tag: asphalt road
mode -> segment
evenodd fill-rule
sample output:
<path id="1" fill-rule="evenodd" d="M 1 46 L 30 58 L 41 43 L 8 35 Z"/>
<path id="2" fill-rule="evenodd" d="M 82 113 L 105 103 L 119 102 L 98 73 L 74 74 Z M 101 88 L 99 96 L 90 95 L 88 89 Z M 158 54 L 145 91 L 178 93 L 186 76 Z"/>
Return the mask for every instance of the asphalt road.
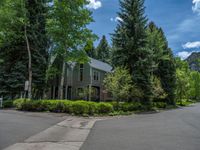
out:
<path id="1" fill-rule="evenodd" d="M 65 118 L 62 114 L 40 113 L 27 113 L 10 110 L 0 110 L 0 150 L 4 149 L 6 147 L 16 143 L 22 142 L 29 137 L 38 133 L 59 122 L 65 119 Z"/>
<path id="2" fill-rule="evenodd" d="M 196 104 L 195 106 L 190 106 L 190 107 L 167 111 L 155 114 L 135 115 L 128 117 L 97 122 L 89 135 L 87 140 L 81 149 L 82 150 L 200 150 L 200 104 Z"/>

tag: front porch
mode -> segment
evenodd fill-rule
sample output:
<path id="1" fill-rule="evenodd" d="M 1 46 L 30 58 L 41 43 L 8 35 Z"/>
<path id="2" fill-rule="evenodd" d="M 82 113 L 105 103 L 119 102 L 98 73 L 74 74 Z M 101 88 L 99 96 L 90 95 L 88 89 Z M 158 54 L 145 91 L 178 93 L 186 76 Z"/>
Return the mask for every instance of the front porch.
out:
<path id="1" fill-rule="evenodd" d="M 85 87 L 81 87 L 69 86 L 67 85 L 63 87 L 63 99 L 72 100 L 81 100 L 81 99 L 89 101 L 89 100 L 91 101 L 98 102 L 103 101 L 101 90 L 101 88 L 97 86 L 92 86 L 92 89 L 90 93 L 89 87 L 90 87 L 89 85 Z M 51 86 L 51 88 L 48 95 L 49 95 L 48 98 L 51 99 L 60 99 L 59 96 L 59 87 L 57 86 Z"/>

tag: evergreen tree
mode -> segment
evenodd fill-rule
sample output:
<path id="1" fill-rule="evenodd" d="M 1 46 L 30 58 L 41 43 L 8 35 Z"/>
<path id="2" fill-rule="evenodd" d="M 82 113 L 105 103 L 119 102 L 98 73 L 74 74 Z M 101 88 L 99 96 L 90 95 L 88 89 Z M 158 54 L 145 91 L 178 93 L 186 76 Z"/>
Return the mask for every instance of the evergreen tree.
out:
<path id="1" fill-rule="evenodd" d="M 151 57 L 152 53 L 151 50 L 147 49 L 147 38 L 146 29 L 147 19 L 144 13 L 145 13 L 144 0 L 121 0 L 120 2 L 121 10 L 118 14 L 121 19 L 112 37 L 113 43 L 113 56 L 112 61 L 115 66 L 126 66 L 129 70 L 132 75 L 133 75 L 133 79 L 137 86 L 142 89 L 145 94 L 143 100 L 144 104 L 150 104 L 152 97 L 152 78 L 151 80 L 152 72 L 152 61 Z"/>
<path id="2" fill-rule="evenodd" d="M 161 80 L 161 84 L 163 89 L 167 95 L 166 99 L 165 99 L 168 103 L 169 104 L 175 104 L 174 97 L 175 99 L 175 94 L 174 96 L 175 91 L 176 73 L 174 60 L 171 49 L 168 47 L 168 43 L 166 38 L 165 37 L 164 33 L 161 28 L 159 28 L 152 22 L 150 22 L 147 29 L 148 41 L 148 48 L 152 50 L 153 54 L 152 56 L 153 60 L 153 72 L 154 76 L 155 76 Z"/>
<path id="3" fill-rule="evenodd" d="M 41 98 L 43 95 L 45 87 L 45 80 L 46 72 L 48 64 L 47 62 L 48 58 L 48 40 L 46 30 L 46 16 L 48 12 L 47 4 L 48 0 L 39 0 L 35 1 L 31 0 L 27 0 L 26 6 L 27 12 L 27 17 L 29 20 L 29 25 L 27 29 L 28 31 L 28 37 L 29 41 L 32 51 L 32 60 L 33 80 L 32 90 L 33 92 L 33 97 Z"/>
<path id="4" fill-rule="evenodd" d="M 172 54 L 170 55 L 171 59 L 167 60 L 162 60 L 159 65 L 159 69 L 158 70 L 159 76 L 161 80 L 162 87 L 167 94 L 167 96 L 166 100 L 168 104 L 175 105 L 175 98 L 176 82 L 176 73 L 175 62 Z M 168 49 L 168 53 L 171 53 L 171 49 Z"/>
<path id="5" fill-rule="evenodd" d="M 103 61 L 104 62 L 108 62 L 106 63 L 110 62 L 110 47 L 106 39 L 106 37 L 107 36 L 103 35 L 101 40 L 99 44 L 96 49 L 97 56 L 96 57 L 97 59 Z"/>
<path id="6" fill-rule="evenodd" d="M 94 46 L 93 41 L 88 41 L 85 46 L 84 49 L 88 56 L 92 58 L 96 58 L 97 57 L 96 48 Z"/>
<path id="7" fill-rule="evenodd" d="M 154 75 L 156 75 L 157 77 L 158 66 L 161 60 L 164 59 L 168 59 L 168 55 L 165 55 L 164 53 L 164 49 L 168 48 L 167 47 L 166 45 L 166 41 L 167 40 L 163 39 L 163 37 L 162 33 L 161 33 L 159 28 L 153 23 L 155 22 L 150 22 L 147 28 L 147 44 L 148 50 L 149 48 L 152 52 L 153 65 Z"/>
<path id="8" fill-rule="evenodd" d="M 162 36 L 163 41 L 165 41 L 165 45 L 163 51 L 163 56 L 167 56 L 169 58 L 167 59 L 161 59 L 159 64 L 158 67 L 158 76 L 160 77 L 161 81 L 162 87 L 167 94 L 166 100 L 168 104 L 175 105 L 175 99 L 176 81 L 176 69 L 175 60 L 172 51 L 168 46 L 168 44 L 166 38 L 161 28 L 160 31 L 160 32 Z"/>
<path id="9" fill-rule="evenodd" d="M 3 58 L 4 62 L 0 63 L 0 95 L 4 97 L 6 99 L 11 99 L 15 97 L 20 95 L 20 91 L 23 90 L 26 77 L 26 72 L 25 74 L 23 69 L 27 67 L 25 63 L 19 63 L 27 60 L 26 58 L 27 54 L 24 50 L 24 47 L 25 43 L 22 37 L 23 37 L 22 32 L 22 24 L 19 19 L 19 18 L 23 18 L 23 14 L 19 11 L 21 7 L 20 2 L 22 2 L 18 0 L 14 1 L 8 0 L 4 0 L 0 6 L 0 33 L 1 31 L 0 38 L 0 58 Z"/>
<path id="10" fill-rule="evenodd" d="M 28 0 L 18 0 L 14 1 L 10 0 L 4 0 L 0 8 L 0 30 L 2 34 L 0 36 L 0 57 L 4 58 L 4 62 L 0 64 L 0 73 L 4 74 L 0 78 L 0 83 L 5 86 L 0 89 L 0 94 L 2 94 L 6 97 L 14 98 L 20 96 L 21 91 L 24 91 L 24 83 L 28 78 L 29 74 L 28 68 L 28 64 L 27 41 L 30 47 L 31 55 L 32 59 L 31 64 L 31 72 L 33 72 L 33 91 L 32 89 L 34 97 L 42 97 L 43 91 L 45 84 L 46 62 L 48 54 L 47 51 L 47 38 L 45 30 L 45 23 L 46 25 L 45 17 L 47 12 L 46 5 L 46 0 L 40 0 L 36 1 Z"/>
<path id="11" fill-rule="evenodd" d="M 14 39 L 10 39 L 10 41 L 12 45 L 8 45 L 8 47 L 4 46 L 6 45 L 0 47 L 0 57 L 5 59 L 4 60 L 1 64 L 0 62 L 0 95 L 4 97 L 4 99 L 10 99 L 19 98 L 21 94 L 21 93 L 24 89 L 24 82 L 26 81 L 27 71 L 27 67 L 25 63 L 24 62 L 28 59 L 24 56 L 27 56 L 27 53 L 25 51 L 21 51 L 21 50 L 23 47 L 24 46 L 20 46 L 18 42 L 17 44 L 12 40 Z"/>

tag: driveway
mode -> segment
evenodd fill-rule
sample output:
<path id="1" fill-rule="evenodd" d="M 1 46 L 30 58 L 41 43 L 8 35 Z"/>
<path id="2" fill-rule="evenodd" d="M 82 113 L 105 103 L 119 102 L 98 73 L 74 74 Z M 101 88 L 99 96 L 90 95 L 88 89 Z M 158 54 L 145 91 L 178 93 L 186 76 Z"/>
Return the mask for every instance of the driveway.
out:
<path id="1" fill-rule="evenodd" d="M 66 116 L 65 116 L 61 114 L 41 113 L 31 113 L 25 112 L 27 113 L 10 110 L 0 110 L 0 150 L 10 145 L 23 141 L 29 137 L 38 133 L 61 121 L 65 120 Z"/>
<path id="2" fill-rule="evenodd" d="M 96 123 L 89 135 L 81 150 L 199 150 L 200 148 L 200 104 L 195 104 L 194 106 L 161 112 L 156 114 L 136 115 L 131 116 L 122 118 L 103 121 L 96 122 Z"/>

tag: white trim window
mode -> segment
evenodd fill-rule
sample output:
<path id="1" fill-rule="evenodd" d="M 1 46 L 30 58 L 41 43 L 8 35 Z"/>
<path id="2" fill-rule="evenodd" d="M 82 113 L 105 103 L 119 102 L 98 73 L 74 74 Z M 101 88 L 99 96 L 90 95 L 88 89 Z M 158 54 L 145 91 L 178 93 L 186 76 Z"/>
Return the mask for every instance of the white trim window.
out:
<path id="1" fill-rule="evenodd" d="M 93 71 L 93 80 L 96 81 L 100 81 L 100 72 L 98 71 Z"/>

